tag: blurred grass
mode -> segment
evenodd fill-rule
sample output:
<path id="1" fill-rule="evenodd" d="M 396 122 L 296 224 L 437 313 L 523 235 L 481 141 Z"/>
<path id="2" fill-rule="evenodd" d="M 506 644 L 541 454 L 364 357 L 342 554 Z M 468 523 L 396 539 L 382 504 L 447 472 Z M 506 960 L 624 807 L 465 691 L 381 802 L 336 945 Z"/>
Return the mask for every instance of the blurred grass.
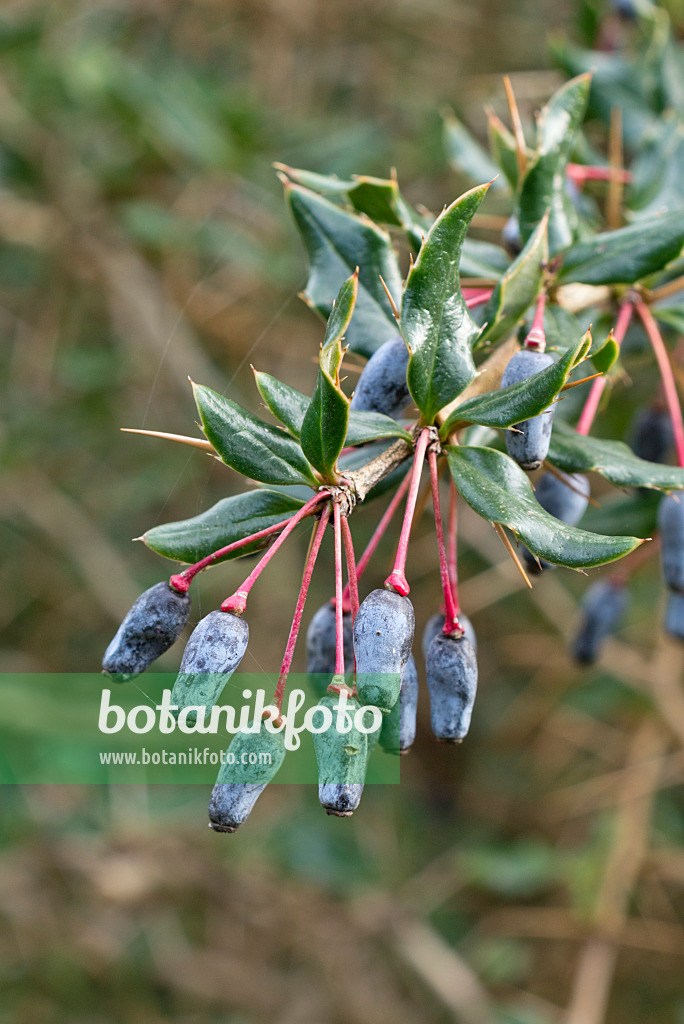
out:
<path id="1" fill-rule="evenodd" d="M 201 790 L 33 788 L 8 792 L 0 822 L 0 1020 L 22 1024 L 179 1021 L 187 1024 L 420 1021 L 597 1024 L 683 1021 L 682 793 L 684 725 L 681 652 L 655 641 L 654 607 L 661 599 L 655 564 L 637 576 L 631 616 L 598 668 L 580 674 L 563 653 L 584 581 L 569 573 L 552 574 L 525 596 L 493 533 L 467 512 L 463 517 L 463 601 L 481 637 L 481 691 L 471 739 L 456 751 L 431 742 L 423 700 L 418 741 L 398 789 L 370 789 L 350 822 L 324 818 L 313 790 L 270 787 L 243 832 L 231 838 L 204 834 L 207 794 Z M 544 98 L 555 78 L 545 67 L 544 31 L 568 23 L 569 6 L 494 0 L 476 6 L 444 0 L 327 3 L 323 0 L 49 3 L 4 4 L 0 19 L 0 300 L 3 480 L 0 495 L 2 671 L 92 668 L 133 596 L 166 572 L 165 563 L 129 539 L 156 522 L 192 515 L 240 486 L 235 477 L 203 456 L 117 432 L 122 424 L 189 433 L 195 417 L 187 375 L 256 408 L 249 362 L 301 387 L 313 382 L 320 327 L 295 296 L 305 280 L 305 262 L 270 165 L 275 159 L 321 171 L 385 174 L 396 164 L 407 198 L 439 208 L 461 184 L 446 169 L 437 110 L 450 103 L 481 132 L 483 99 L 502 107 L 498 73 L 511 70 L 525 110 Z M 279 555 L 278 583 L 254 591 L 248 669 L 278 665 L 305 544 L 302 537 Z M 410 562 L 419 629 L 438 604 L 434 538 L 420 526 Z M 195 617 L 216 604 L 242 572 L 238 562 L 202 579 Z M 653 378 L 646 369 L 614 405 L 610 424 L 620 431 Z M 319 572 L 312 585 L 311 611 L 329 597 L 330 582 Z M 368 508 L 355 516 L 355 536 L 367 538 L 377 513 Z M 366 583 L 377 585 L 391 553 L 387 544 Z M 606 1013 L 599 981 L 611 989 Z M 159 667 L 174 668 L 177 651 Z"/>

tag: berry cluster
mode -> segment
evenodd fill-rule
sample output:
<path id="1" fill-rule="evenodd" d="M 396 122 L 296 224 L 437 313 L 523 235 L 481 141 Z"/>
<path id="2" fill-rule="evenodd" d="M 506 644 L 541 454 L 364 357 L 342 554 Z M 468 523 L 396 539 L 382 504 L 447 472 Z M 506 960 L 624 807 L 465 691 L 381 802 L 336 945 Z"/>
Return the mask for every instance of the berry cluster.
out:
<path id="1" fill-rule="evenodd" d="M 358 806 L 372 749 L 405 754 L 414 742 L 419 686 L 413 651 L 414 617 L 406 568 L 412 525 L 432 498 L 443 607 L 427 623 L 422 640 L 432 730 L 439 741 L 459 744 L 468 733 L 477 686 L 476 642 L 471 624 L 459 607 L 457 562 L 457 509 L 462 501 L 493 526 L 524 580 L 559 565 L 582 570 L 614 561 L 638 548 L 659 527 L 669 598 L 666 627 L 680 639 L 684 633 L 684 502 L 668 492 L 656 513 L 653 494 L 684 489 L 684 426 L 668 351 L 654 317 L 659 297 L 684 286 L 668 265 L 684 248 L 684 219 L 653 219 L 595 234 L 573 202 L 590 182 L 624 185 L 630 174 L 619 167 L 569 162 L 588 103 L 591 76 L 584 74 L 563 85 L 538 118 L 536 149 L 526 145 L 513 95 L 509 93 L 514 132 L 491 120 L 493 149 L 512 190 L 513 212 L 504 229 L 504 248 L 465 237 L 490 185 L 475 186 L 435 217 L 410 209 L 393 178 L 343 181 L 281 166 L 286 194 L 312 263 L 305 299 L 328 320 L 312 397 L 257 371 L 259 394 L 279 425 L 275 426 L 206 387 L 193 385 L 204 438 L 175 438 L 213 455 L 257 486 L 185 522 L 156 527 L 142 538 L 152 549 L 187 566 L 140 596 L 105 653 L 104 671 L 121 681 L 134 677 L 170 647 L 188 621 L 192 580 L 202 571 L 223 561 L 260 552 L 259 560 L 236 590 L 198 623 L 188 640 L 173 692 L 174 707 L 192 717 L 214 704 L 247 650 L 249 631 L 245 614 L 251 589 L 299 523 L 314 519 L 312 536 L 271 710 L 234 739 L 211 796 L 210 823 L 216 831 L 236 831 L 284 761 L 282 708 L 311 579 L 325 534 L 333 534 L 335 596 L 311 618 L 306 637 L 307 671 L 319 689 L 318 712 L 331 726 L 315 734 L 320 802 L 328 813 L 347 816 Z M 661 393 L 637 423 L 633 451 L 621 442 L 591 438 L 590 432 L 628 330 L 640 322 L 661 372 Z M 573 651 L 579 663 L 591 663 L 625 611 L 627 578 L 644 560 L 643 554 L 587 591 Z M 402 502 L 405 508 L 394 563 L 384 585 L 359 601 L 359 582 Z M 357 562 L 349 520 L 355 508 L 389 490 L 394 492 L 365 550 Z M 589 531 L 578 526 L 591 505 L 589 471 L 630 492 L 627 510 L 608 502 Z M 351 398 L 341 387 L 340 368 L 347 347 L 367 360 Z M 414 251 L 403 279 L 390 229 L 402 231 Z M 595 342 L 587 325 L 602 316 L 615 317 L 614 330 Z M 577 421 L 561 399 L 590 383 Z M 267 749 L 272 757 L 257 768 L 241 755 Z M 440 477 L 449 471 L 448 512 L 443 518 Z M 640 536 L 621 536 L 623 522 L 638 517 Z M 678 466 L 664 463 L 673 444 Z M 333 711 L 346 708 L 345 730 Z"/>

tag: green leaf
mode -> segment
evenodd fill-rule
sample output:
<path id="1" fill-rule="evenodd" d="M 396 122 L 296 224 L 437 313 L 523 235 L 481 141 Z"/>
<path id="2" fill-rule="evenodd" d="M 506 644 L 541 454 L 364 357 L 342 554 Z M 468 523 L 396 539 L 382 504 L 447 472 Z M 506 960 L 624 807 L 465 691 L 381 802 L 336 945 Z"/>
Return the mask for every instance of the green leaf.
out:
<path id="1" fill-rule="evenodd" d="M 462 247 L 460 263 L 460 277 L 490 278 L 496 281 L 510 266 L 511 261 L 504 249 L 497 245 L 476 239 L 465 238 Z"/>
<path id="2" fill-rule="evenodd" d="M 270 375 L 260 371 L 253 370 L 258 390 L 271 413 L 279 420 L 294 437 L 298 439 L 301 433 L 301 426 L 311 400 L 308 396 Z"/>
<path id="3" fill-rule="evenodd" d="M 499 168 L 486 151 L 468 129 L 452 112 L 448 111 L 444 115 L 443 139 L 448 161 L 452 168 L 474 182 L 491 181 L 495 190 L 506 189 L 506 184 L 499 177 Z"/>
<path id="4" fill-rule="evenodd" d="M 326 319 L 330 315 L 333 301 L 344 281 L 359 266 L 358 313 L 348 333 L 347 342 L 351 350 L 369 356 L 385 341 L 397 335 L 397 327 L 391 307 L 381 282 L 381 276 L 398 305 L 401 293 L 401 274 L 389 235 L 366 218 L 346 210 L 309 190 L 288 182 L 286 186 L 286 194 L 310 260 L 309 276 L 304 293 L 305 300 Z"/>
<path id="5" fill-rule="evenodd" d="M 538 145 L 536 159 L 528 169 L 521 187 L 518 218 L 523 241 L 528 241 L 547 211 L 549 211 L 549 251 L 552 256 L 572 244 L 577 219 L 565 190 L 565 170 L 577 132 L 586 112 L 591 78 L 586 74 L 573 79 L 556 92 L 540 114 L 538 133 Z"/>
<path id="6" fill-rule="evenodd" d="M 547 233 L 548 219 L 544 217 L 520 253 L 501 278 L 482 314 L 486 326 L 480 335 L 479 342 L 485 341 L 496 342 L 512 331 L 539 293 L 542 283 L 544 266 L 548 259 L 548 244 Z"/>
<path id="7" fill-rule="evenodd" d="M 347 446 L 355 446 L 378 440 L 389 438 L 410 438 L 409 434 L 401 425 L 391 418 L 383 414 L 370 411 L 360 411 L 350 410 L 347 434 L 345 442 Z"/>
<path id="8" fill-rule="evenodd" d="M 268 484 L 299 484 L 304 483 L 315 486 L 318 482 L 296 441 L 279 427 L 271 426 L 227 398 L 206 387 L 193 384 L 194 395 L 205 435 L 212 444 L 223 462 L 246 477 Z"/>
<path id="9" fill-rule="evenodd" d="M 559 275 L 565 282 L 572 281 L 595 285 L 610 284 L 632 284 L 664 267 L 679 256 L 684 246 L 684 209 L 677 212 L 643 219 L 630 226 L 598 234 L 571 247 L 565 256 Z"/>
<path id="10" fill-rule="evenodd" d="M 446 438 L 457 423 L 466 422 L 503 429 L 538 415 L 542 412 L 556 399 L 573 368 L 589 346 L 590 340 L 585 336 L 563 355 L 559 361 L 524 380 L 499 389 L 473 397 L 454 409 L 440 431 L 440 437 Z"/>
<path id="11" fill-rule="evenodd" d="M 515 462 L 506 455 L 491 448 L 475 447 L 447 448 L 449 467 L 456 487 L 468 504 L 486 520 L 509 528 L 533 553 L 549 562 L 575 568 L 591 567 L 615 560 L 637 547 L 641 541 L 634 537 L 613 537 L 589 532 L 566 524 L 548 514 L 537 502 L 527 475 Z"/>
<path id="12" fill-rule="evenodd" d="M 451 401 L 468 385 L 476 372 L 470 348 L 478 332 L 462 296 L 458 276 L 461 248 L 471 220 L 489 187 L 484 184 L 466 193 L 443 211 L 432 227 L 407 278 L 401 309 L 402 332 L 410 351 L 407 378 L 410 392 L 426 422 L 432 422 L 440 409 Z"/>
<path id="13" fill-rule="evenodd" d="M 294 437 L 299 438 L 304 417 L 311 403 L 311 398 L 267 374 L 255 371 L 258 388 L 269 409 L 286 427 Z M 380 413 L 350 409 L 348 427 L 345 442 L 346 446 L 355 446 L 382 439 L 396 437 L 406 437 L 407 433 L 397 421 Z"/>
<path id="14" fill-rule="evenodd" d="M 190 519 L 156 526 L 146 532 L 141 539 L 150 548 L 164 557 L 188 563 L 193 563 L 234 542 L 273 525 L 291 516 L 302 506 L 303 502 L 279 492 L 262 489 L 225 498 L 206 511 Z M 268 544 L 269 538 L 265 538 L 231 552 L 219 561 L 234 559 L 258 550 Z"/>
<path id="15" fill-rule="evenodd" d="M 601 373 L 606 373 L 610 370 L 617 360 L 619 356 L 620 349 L 611 331 L 602 344 L 590 352 L 589 356 L 596 370 Z"/>
<path id="16" fill-rule="evenodd" d="M 555 420 L 548 456 L 549 461 L 560 469 L 570 473 L 595 471 L 617 487 L 642 487 L 668 491 L 684 489 L 684 469 L 650 462 L 638 458 L 624 442 L 599 439 L 580 435 L 566 423 Z"/>
<path id="17" fill-rule="evenodd" d="M 324 341 L 320 351 L 319 363 L 320 367 L 311 403 L 305 414 L 301 428 L 301 443 L 303 452 L 313 466 L 326 477 L 335 477 L 337 460 L 344 445 L 348 424 L 350 400 L 340 388 L 339 369 L 343 356 L 342 339 L 350 324 L 358 293 L 358 270 L 341 287 L 328 320 Z"/>

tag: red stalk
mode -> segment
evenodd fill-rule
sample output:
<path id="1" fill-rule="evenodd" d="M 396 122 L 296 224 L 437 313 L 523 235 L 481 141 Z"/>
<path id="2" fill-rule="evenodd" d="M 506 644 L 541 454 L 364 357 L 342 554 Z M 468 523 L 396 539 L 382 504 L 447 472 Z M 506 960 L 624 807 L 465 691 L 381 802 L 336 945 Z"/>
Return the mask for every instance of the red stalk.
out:
<path id="1" fill-rule="evenodd" d="M 673 429 L 678 465 L 684 468 L 684 422 L 682 418 L 682 412 L 674 376 L 666 347 L 659 329 L 648 307 L 640 297 L 634 299 L 634 305 L 642 321 L 643 325 L 652 347 L 659 367 L 665 396 Z"/>
<path id="2" fill-rule="evenodd" d="M 475 289 L 464 289 L 463 293 L 464 295 L 466 305 L 470 310 L 487 302 L 490 298 L 493 292 L 493 289 L 487 289 L 483 290 Z"/>
<path id="3" fill-rule="evenodd" d="M 576 433 L 585 436 L 589 434 L 606 384 L 606 377 L 602 376 L 595 379 L 593 383 L 576 427 Z M 633 299 L 629 298 L 620 308 L 613 335 L 618 347 L 622 343 L 634 311 Z"/>
<path id="4" fill-rule="evenodd" d="M 180 593 L 186 593 L 189 589 L 192 581 L 197 573 L 212 565 L 231 552 L 272 534 L 282 531 L 291 519 L 285 519 L 280 522 L 230 544 L 212 553 L 180 573 L 171 576 L 169 582 L 171 587 Z"/>
<path id="5" fill-rule="evenodd" d="M 546 302 L 546 292 L 542 291 L 538 297 L 535 314 L 532 326 L 524 342 L 524 348 L 542 352 L 545 351 L 546 342 L 544 326 L 544 314 Z"/>
<path id="6" fill-rule="evenodd" d="M 412 471 L 403 524 L 398 544 L 394 567 L 391 573 L 385 581 L 385 586 L 396 591 L 403 596 L 408 596 L 410 588 L 405 575 L 405 568 L 412 524 L 420 482 L 421 474 L 426 451 L 430 440 L 430 428 L 424 428 L 419 434 L 415 449 Z"/>
<path id="7" fill-rule="evenodd" d="M 445 621 L 442 633 L 449 635 L 457 631 L 462 632 L 458 619 L 458 613 L 454 601 L 450 585 L 448 561 L 445 545 L 439 490 L 439 477 L 436 452 L 431 449 L 428 454 L 434 514 L 440 565 L 440 574 L 444 597 Z"/>
<path id="8" fill-rule="evenodd" d="M 348 582 L 345 591 L 349 590 L 350 594 L 350 608 L 353 624 L 359 607 L 358 578 L 352 536 L 347 517 L 341 517 L 342 536 L 344 544 L 347 569 Z M 343 614 L 346 609 L 344 607 L 344 592 L 342 597 L 343 609 Z"/>
<path id="9" fill-rule="evenodd" d="M 281 709 L 287 680 L 291 667 L 298 635 L 300 629 L 304 607 L 313 571 L 326 527 L 329 521 L 331 512 L 330 505 L 326 504 L 316 528 L 312 543 L 305 566 L 301 585 L 279 677 L 274 696 L 274 701 L 280 711 Z"/>
<path id="10" fill-rule="evenodd" d="M 380 541 L 384 535 L 398 507 L 405 495 L 411 480 L 410 471 L 401 482 L 379 522 L 368 544 L 356 566 L 357 583 L 361 578 L 371 559 Z M 348 582 L 343 593 L 343 608 L 345 612 L 351 611 L 350 594 L 350 586 Z"/>
<path id="11" fill-rule="evenodd" d="M 335 579 L 336 601 L 335 605 L 336 621 L 336 652 L 335 675 L 343 683 L 345 670 L 344 655 L 343 617 L 342 598 L 343 589 L 342 572 L 342 557 L 341 516 L 339 502 L 334 502 L 333 506 L 334 524 Z"/>
<path id="12" fill-rule="evenodd" d="M 329 492 L 323 491 L 318 493 L 306 503 L 290 519 L 274 543 L 267 551 L 237 591 L 232 595 L 224 600 L 221 606 L 222 611 L 234 613 L 240 615 L 244 613 L 248 596 L 254 584 L 282 544 L 298 523 L 309 514 L 320 501 L 329 497 Z"/>
<path id="13" fill-rule="evenodd" d="M 625 184 L 631 182 L 632 178 L 631 172 L 623 169 L 606 166 L 587 166 L 579 164 L 569 163 L 566 169 L 567 176 L 578 185 L 582 185 L 587 181 L 604 181 L 617 180 Z"/>
<path id="14" fill-rule="evenodd" d="M 449 583 L 457 615 L 460 611 L 460 604 L 458 596 L 457 548 L 457 492 L 454 482 L 450 479 L 450 492 L 448 526 L 448 555 Z"/>

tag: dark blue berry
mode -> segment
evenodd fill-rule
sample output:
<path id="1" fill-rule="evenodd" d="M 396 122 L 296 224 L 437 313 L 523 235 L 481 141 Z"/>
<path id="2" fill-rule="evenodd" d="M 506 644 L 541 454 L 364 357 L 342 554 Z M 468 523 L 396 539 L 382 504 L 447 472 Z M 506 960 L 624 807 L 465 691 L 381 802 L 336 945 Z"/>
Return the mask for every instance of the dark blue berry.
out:
<path id="1" fill-rule="evenodd" d="M 117 632 L 107 648 L 102 663 L 103 671 L 117 681 L 126 681 L 142 673 L 174 643 L 187 623 L 191 607 L 190 593 L 182 594 L 177 592 L 166 582 L 161 582 L 147 590 L 137 599 L 124 618 Z"/>
<path id="2" fill-rule="evenodd" d="M 219 772 L 216 783 L 213 788 L 209 808 L 210 827 L 218 832 L 234 832 L 246 820 L 260 795 L 282 765 L 285 756 L 284 731 L 272 733 L 262 721 L 259 731 L 254 733 L 238 732 L 233 738 L 228 749 L 231 759 L 227 757 Z M 250 754 L 257 754 L 256 763 L 249 763 Z M 242 755 L 246 755 L 244 764 Z"/>
<path id="3" fill-rule="evenodd" d="M 663 569 L 666 584 L 672 590 L 684 592 L 684 493 L 673 492 L 664 496 L 658 507 L 658 526 L 661 536 L 661 553 Z"/>
<path id="4" fill-rule="evenodd" d="M 506 222 L 501 233 L 501 240 L 507 252 L 512 256 L 516 256 L 522 251 L 523 245 L 518 218 L 513 213 Z"/>
<path id="5" fill-rule="evenodd" d="M 411 652 L 415 624 L 413 607 L 410 600 L 392 591 L 377 589 L 370 593 L 361 604 L 353 627 L 354 647 L 357 675 L 357 689 L 362 703 L 379 707 L 383 711 L 389 712 L 398 699 L 402 675 Z"/>
<path id="6" fill-rule="evenodd" d="M 536 416 L 517 424 L 505 431 L 505 440 L 508 453 L 524 469 L 530 471 L 539 467 L 548 455 L 555 405 Z M 553 364 L 554 360 L 548 353 L 524 349 L 515 354 L 508 363 L 504 371 L 501 382 L 502 388 L 526 379 Z"/>
<path id="7" fill-rule="evenodd" d="M 329 815 L 349 817 L 358 806 L 362 794 L 368 758 L 368 736 L 353 725 L 348 732 L 338 731 L 336 706 L 339 700 L 338 694 L 330 694 L 321 698 L 317 706 L 329 708 L 332 716 L 332 724 L 324 732 L 314 733 L 313 740 L 318 767 L 319 789 L 319 801 Z M 347 702 L 348 713 L 351 718 L 361 705 L 353 698 Z"/>
<path id="8" fill-rule="evenodd" d="M 445 621 L 445 617 L 443 613 L 435 613 L 428 621 L 425 626 L 423 633 L 421 646 L 422 646 L 423 659 L 427 660 L 427 653 L 432 639 L 442 631 Z M 466 636 L 477 652 L 477 640 L 474 628 L 468 616 L 459 611 L 458 616 L 459 623 L 463 629 Z"/>
<path id="9" fill-rule="evenodd" d="M 661 463 L 665 461 L 674 441 L 672 425 L 668 412 L 651 407 L 639 411 L 632 429 L 632 440 L 631 445 L 634 452 L 638 457 L 650 462 Z"/>
<path id="10" fill-rule="evenodd" d="M 460 743 L 468 733 L 477 688 L 478 676 L 476 654 L 470 641 L 464 636 L 459 638 L 438 634 L 432 641 L 428 650 L 426 665 L 427 682 L 430 698 L 432 731 L 438 740 L 449 743 Z"/>
<path id="11" fill-rule="evenodd" d="M 572 652 L 575 660 L 581 664 L 593 664 L 597 659 L 604 641 L 616 630 L 626 610 L 628 602 L 628 593 L 624 586 L 608 581 L 595 583 L 587 589 L 581 603 L 581 614 L 579 626 L 572 645 Z"/>
<path id="12" fill-rule="evenodd" d="M 414 658 L 412 654 L 408 659 L 402 678 L 399 698 L 389 714 L 384 717 L 380 737 L 380 744 L 388 753 L 401 754 L 408 753 L 415 739 L 416 731 L 416 721 L 419 687 L 417 670 Z"/>
<path id="13" fill-rule="evenodd" d="M 171 703 L 178 706 L 179 711 L 191 706 L 203 706 L 210 708 L 214 705 L 226 683 L 239 665 L 246 651 L 249 637 L 249 628 L 246 621 L 229 612 L 217 610 L 211 612 L 200 621 L 187 642 L 180 668 L 171 696 Z M 194 722 L 196 715 L 193 711 L 187 717 L 188 722 Z"/>
<path id="14" fill-rule="evenodd" d="M 310 682 L 321 694 L 325 693 L 331 677 L 335 673 L 336 653 L 336 628 L 335 607 L 333 603 L 327 601 L 314 615 L 309 625 L 306 636 L 306 671 L 311 677 Z M 353 665 L 353 647 L 351 615 L 347 613 L 343 617 L 343 630 L 345 666 L 351 669 Z"/>
<path id="15" fill-rule="evenodd" d="M 680 640 L 684 641 L 684 594 L 672 591 L 668 595 L 665 620 L 665 629 L 668 634 Z"/>
<path id="16" fill-rule="evenodd" d="M 409 354 L 406 345 L 400 336 L 384 342 L 369 359 L 361 374 L 351 400 L 351 409 L 355 411 L 374 411 L 396 418 L 402 413 L 410 398 L 406 377 Z"/>

